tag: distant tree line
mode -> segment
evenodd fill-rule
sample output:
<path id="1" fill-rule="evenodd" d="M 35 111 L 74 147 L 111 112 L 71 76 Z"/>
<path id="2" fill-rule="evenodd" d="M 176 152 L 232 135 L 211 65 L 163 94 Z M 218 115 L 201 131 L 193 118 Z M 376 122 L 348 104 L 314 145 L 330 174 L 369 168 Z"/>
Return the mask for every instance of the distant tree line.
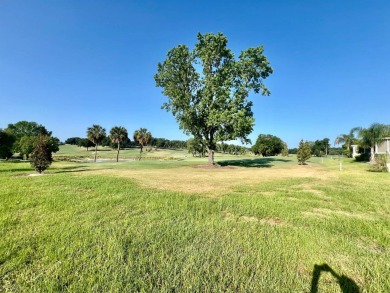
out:
<path id="1" fill-rule="evenodd" d="M 153 136 L 148 144 L 155 149 L 186 149 L 187 145 L 187 141 L 179 140 L 171 140 L 164 138 L 154 138 Z M 66 139 L 64 143 L 72 145 L 76 145 L 80 147 L 90 148 L 95 145 L 87 138 L 73 137 L 69 137 L 71 138 Z M 134 148 L 138 146 L 137 142 L 130 140 L 128 137 L 121 145 L 121 149 L 130 148 Z M 116 144 L 112 142 L 110 138 L 107 135 L 102 141 L 100 145 L 106 147 L 116 148 Z"/>

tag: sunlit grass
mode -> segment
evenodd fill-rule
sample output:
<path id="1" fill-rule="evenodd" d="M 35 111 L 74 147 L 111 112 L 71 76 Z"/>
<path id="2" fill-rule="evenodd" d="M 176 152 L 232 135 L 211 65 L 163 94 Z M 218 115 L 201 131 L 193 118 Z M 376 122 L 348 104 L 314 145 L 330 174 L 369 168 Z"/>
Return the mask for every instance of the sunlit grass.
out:
<path id="1" fill-rule="evenodd" d="M 26 176 L 34 172 L 28 163 L 0 162 L 0 291 L 23 292 L 74 291 L 122 292 L 127 291 L 173 291 L 311 292 L 315 265 L 327 264 L 340 278 L 324 271 L 318 282 L 318 292 L 337 292 L 348 287 L 337 283 L 341 280 L 357 285 L 362 292 L 390 292 L 390 202 L 390 173 L 369 173 L 367 164 L 354 162 L 349 159 L 342 159 L 343 171 L 339 171 L 339 158 L 330 159 L 312 158 L 306 166 L 298 166 L 294 157 L 285 158 L 279 157 L 269 158 L 220 156 L 216 160 L 225 167 L 209 169 L 198 167 L 208 160 L 176 155 L 179 160 L 106 162 L 96 163 L 55 162 L 43 176 Z"/>

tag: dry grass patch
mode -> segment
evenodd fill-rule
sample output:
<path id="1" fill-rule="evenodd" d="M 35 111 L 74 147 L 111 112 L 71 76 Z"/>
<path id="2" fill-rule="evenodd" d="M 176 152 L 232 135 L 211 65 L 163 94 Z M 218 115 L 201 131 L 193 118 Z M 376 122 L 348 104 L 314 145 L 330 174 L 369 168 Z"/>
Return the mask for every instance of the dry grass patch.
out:
<path id="1" fill-rule="evenodd" d="M 262 182 L 268 182 L 276 179 L 295 178 L 315 178 L 321 180 L 327 180 L 334 177 L 334 174 L 320 167 L 312 166 L 310 168 L 289 164 L 291 165 L 276 166 L 269 168 L 250 168 L 240 167 L 228 168 L 224 167 L 220 168 L 195 168 L 192 166 L 179 167 L 170 169 L 129 169 L 119 170 L 121 169 L 94 170 L 89 173 L 108 175 L 135 179 L 143 187 L 159 189 L 160 190 L 177 191 L 192 194 L 202 194 L 208 196 L 220 196 L 230 191 L 239 186 L 255 186 Z"/>
<path id="2" fill-rule="evenodd" d="M 351 212 L 341 210 L 337 209 L 333 210 L 325 208 L 315 208 L 310 211 L 306 211 L 302 213 L 303 215 L 308 216 L 312 216 L 326 218 L 330 218 L 330 217 L 335 215 L 339 216 L 348 217 L 367 220 L 375 220 L 374 215 L 368 213 L 356 212 L 351 213 Z"/>
<path id="3" fill-rule="evenodd" d="M 264 225 L 274 226 L 278 225 L 279 226 L 283 226 L 287 225 L 286 222 L 279 218 L 280 217 L 260 218 L 252 216 L 244 216 L 246 215 L 241 216 L 237 216 L 227 211 L 223 211 L 222 213 L 222 217 L 226 220 L 234 220 L 244 222 L 249 222 L 256 223 Z"/>

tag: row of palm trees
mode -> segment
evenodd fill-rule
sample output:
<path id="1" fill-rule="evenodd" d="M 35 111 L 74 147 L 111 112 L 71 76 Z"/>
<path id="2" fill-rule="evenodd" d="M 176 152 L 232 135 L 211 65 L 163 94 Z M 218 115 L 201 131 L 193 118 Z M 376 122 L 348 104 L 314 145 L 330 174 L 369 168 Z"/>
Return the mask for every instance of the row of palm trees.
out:
<path id="1" fill-rule="evenodd" d="M 356 144 L 366 148 L 370 148 L 370 162 L 375 164 L 375 145 L 381 143 L 386 137 L 390 137 L 390 125 L 383 124 L 377 123 L 373 123 L 370 127 L 366 128 L 358 127 L 352 128 L 348 134 L 342 134 L 337 137 L 335 142 L 336 144 L 343 143 L 344 148 L 347 150 L 348 154 L 350 154 L 351 145 Z"/>
<path id="2" fill-rule="evenodd" d="M 100 144 L 102 140 L 106 137 L 106 130 L 102 126 L 94 124 L 90 127 L 88 127 L 87 132 L 87 137 L 95 146 L 95 153 L 94 160 L 96 163 L 97 150 L 98 144 Z M 116 160 L 118 163 L 119 159 L 120 145 L 128 140 L 128 132 L 126 128 L 122 126 L 115 126 L 111 128 L 109 136 L 113 143 L 117 144 L 117 153 Z M 144 128 L 140 128 L 134 132 L 133 137 L 134 141 L 138 142 L 140 146 L 140 157 L 143 150 L 143 147 L 148 144 L 148 143 L 152 138 L 151 132 Z"/>

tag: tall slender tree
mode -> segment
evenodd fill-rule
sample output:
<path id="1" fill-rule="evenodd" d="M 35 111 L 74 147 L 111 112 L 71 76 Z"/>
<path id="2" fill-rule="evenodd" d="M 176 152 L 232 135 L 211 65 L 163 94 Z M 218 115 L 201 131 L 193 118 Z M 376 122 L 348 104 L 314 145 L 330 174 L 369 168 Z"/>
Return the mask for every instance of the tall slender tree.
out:
<path id="1" fill-rule="evenodd" d="M 236 59 L 233 52 L 227 48 L 228 38 L 221 33 L 215 34 L 210 33 L 202 34 L 198 33 L 198 42 L 192 52 L 186 45 L 180 45 L 167 52 L 167 59 L 162 63 L 158 64 L 157 74 L 154 76 L 157 86 L 163 88 L 163 93 L 169 100 L 163 104 L 163 108 L 171 112 L 179 123 L 179 127 L 187 134 L 205 142 L 208 153 L 208 165 L 214 165 L 214 154 L 217 142 L 239 139 L 246 144 L 251 141 L 246 137 L 252 132 L 254 123 L 253 113 L 251 109 L 253 103 L 247 99 L 251 91 L 265 95 L 271 94 L 263 82 L 273 71 L 267 59 L 263 54 L 263 47 L 259 46 L 242 51 Z"/>
<path id="2" fill-rule="evenodd" d="M 110 131 L 110 138 L 112 142 L 117 144 L 117 152 L 116 161 L 118 162 L 119 159 L 120 145 L 122 142 L 126 142 L 128 139 L 128 134 L 127 129 L 121 126 L 114 126 Z"/>
<path id="3" fill-rule="evenodd" d="M 369 127 L 360 129 L 359 134 L 361 138 L 362 145 L 366 147 L 370 147 L 371 152 L 370 155 L 370 163 L 375 163 L 375 145 L 382 142 L 385 137 L 390 136 L 390 125 L 387 125 L 378 123 L 374 123 Z"/>
<path id="4" fill-rule="evenodd" d="M 104 139 L 106 135 L 106 131 L 105 130 L 102 126 L 93 124 L 95 125 L 93 125 L 87 129 L 87 136 L 90 141 L 95 144 L 95 151 L 94 160 L 96 163 L 97 151 L 97 147 L 100 142 Z"/>
<path id="5" fill-rule="evenodd" d="M 133 135 L 134 141 L 138 142 L 138 143 L 140 146 L 140 155 L 143 151 L 143 147 L 149 143 L 150 140 L 151 142 L 152 137 L 151 132 L 150 132 L 145 128 L 141 128 L 137 130 L 136 130 Z"/>

